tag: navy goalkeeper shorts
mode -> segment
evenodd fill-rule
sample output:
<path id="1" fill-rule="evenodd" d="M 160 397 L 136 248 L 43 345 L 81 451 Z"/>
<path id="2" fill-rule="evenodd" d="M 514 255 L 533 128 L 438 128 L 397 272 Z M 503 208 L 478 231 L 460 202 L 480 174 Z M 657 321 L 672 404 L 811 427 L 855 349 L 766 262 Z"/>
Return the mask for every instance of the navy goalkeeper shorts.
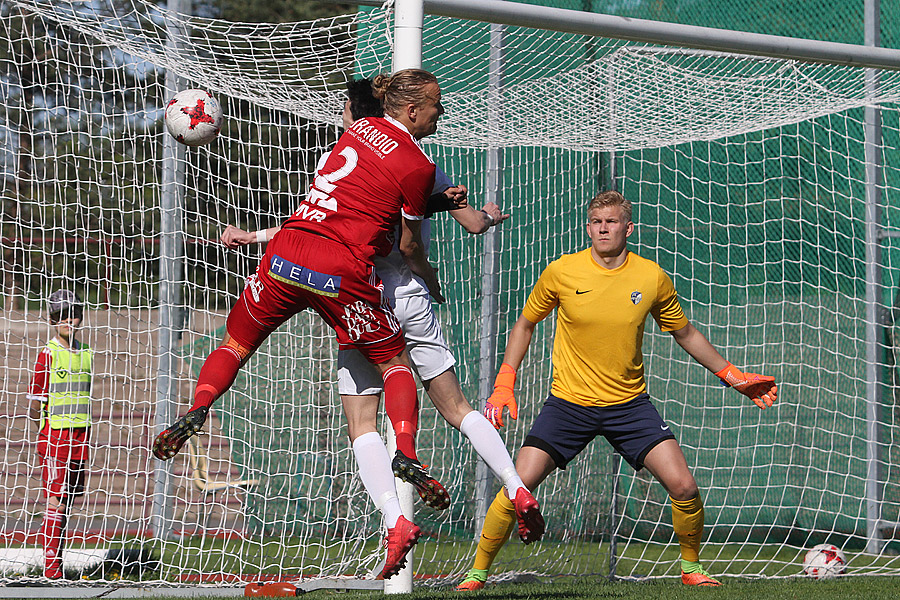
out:
<path id="1" fill-rule="evenodd" d="M 558 468 L 563 469 L 598 435 L 604 436 L 619 454 L 636 470 L 643 469 L 643 461 L 649 451 L 662 441 L 675 437 L 652 403 L 648 394 L 644 393 L 625 403 L 608 407 L 583 406 L 549 395 L 523 444 L 541 449 L 550 455 Z"/>

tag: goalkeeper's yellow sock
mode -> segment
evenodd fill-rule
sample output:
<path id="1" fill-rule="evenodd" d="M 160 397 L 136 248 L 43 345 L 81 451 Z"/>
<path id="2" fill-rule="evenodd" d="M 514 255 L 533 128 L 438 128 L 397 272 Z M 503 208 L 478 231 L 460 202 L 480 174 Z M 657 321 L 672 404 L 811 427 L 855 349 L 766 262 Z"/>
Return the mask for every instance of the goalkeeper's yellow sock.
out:
<path id="1" fill-rule="evenodd" d="M 510 535 L 516 523 L 516 517 L 514 505 L 506 496 L 501 488 L 487 511 L 473 566 L 474 569 L 488 571 L 497 555 Z"/>
<path id="2" fill-rule="evenodd" d="M 680 545 L 683 562 L 694 563 L 699 563 L 699 553 L 704 525 L 704 513 L 702 501 L 699 492 L 696 497 L 685 501 L 676 500 L 671 498 L 673 527 Z"/>

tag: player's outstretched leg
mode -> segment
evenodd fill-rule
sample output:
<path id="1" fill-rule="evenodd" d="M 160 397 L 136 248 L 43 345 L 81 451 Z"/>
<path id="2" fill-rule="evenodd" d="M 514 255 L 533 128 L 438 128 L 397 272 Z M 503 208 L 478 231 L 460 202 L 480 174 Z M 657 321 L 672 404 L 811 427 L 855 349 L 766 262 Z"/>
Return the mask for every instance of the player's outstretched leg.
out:
<path id="1" fill-rule="evenodd" d="M 406 557 L 408 553 L 416 543 L 421 533 L 420 528 L 401 515 L 393 528 L 389 528 L 386 541 L 387 549 L 387 555 L 385 565 L 382 571 L 382 579 L 388 579 L 398 573 L 406 565 Z"/>
<path id="2" fill-rule="evenodd" d="M 545 523 L 537 502 L 529 491 L 525 487 L 519 488 L 513 501 L 517 518 L 519 537 L 526 545 L 541 539 L 545 531 Z"/>
<path id="3" fill-rule="evenodd" d="M 425 467 L 418 460 L 407 457 L 403 452 L 398 449 L 392 461 L 392 469 L 395 476 L 404 481 L 413 485 L 420 497 L 427 505 L 439 510 L 447 509 L 450 504 L 449 495 L 443 485 L 429 475 Z"/>
<path id="4" fill-rule="evenodd" d="M 161 460 L 168 460 L 176 456 L 186 441 L 200 430 L 205 423 L 209 411 L 208 407 L 202 406 L 189 411 L 181 417 L 171 426 L 159 434 L 153 443 L 152 452 L 155 457 Z"/>
<path id="5" fill-rule="evenodd" d="M 501 489 L 489 507 L 485 517 L 472 569 L 468 572 L 465 578 L 456 589 L 460 591 L 472 591 L 483 588 L 491 566 L 516 525 L 515 505 Z"/>
<path id="6" fill-rule="evenodd" d="M 673 527 L 681 549 L 682 584 L 693 586 L 720 586 L 720 582 L 710 576 L 702 567 L 699 560 L 699 554 L 704 528 L 704 510 L 701 497 L 699 493 L 686 500 L 677 500 L 671 497 Z"/>

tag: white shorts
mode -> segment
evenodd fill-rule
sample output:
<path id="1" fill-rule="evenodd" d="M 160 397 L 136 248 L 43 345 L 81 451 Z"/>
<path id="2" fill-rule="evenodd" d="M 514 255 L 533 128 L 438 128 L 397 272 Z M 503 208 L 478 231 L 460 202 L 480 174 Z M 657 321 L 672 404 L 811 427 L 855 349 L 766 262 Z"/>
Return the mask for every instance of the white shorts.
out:
<path id="1" fill-rule="evenodd" d="M 439 375 L 454 366 L 456 362 L 445 340 L 438 320 L 433 310 L 430 297 L 419 295 L 395 300 L 394 312 L 403 331 L 413 368 L 421 380 L 427 381 Z M 383 380 L 378 370 L 355 349 L 338 351 L 338 390 L 341 395 L 371 395 L 380 394 L 383 389 Z"/>

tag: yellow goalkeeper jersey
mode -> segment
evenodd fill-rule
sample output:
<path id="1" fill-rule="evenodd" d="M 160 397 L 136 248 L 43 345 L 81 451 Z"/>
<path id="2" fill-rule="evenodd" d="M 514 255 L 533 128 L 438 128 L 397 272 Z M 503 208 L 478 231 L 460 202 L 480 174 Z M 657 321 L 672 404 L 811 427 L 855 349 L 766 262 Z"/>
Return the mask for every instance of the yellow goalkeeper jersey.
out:
<path id="1" fill-rule="evenodd" d="M 629 252 L 623 265 L 611 270 L 603 268 L 594 261 L 589 248 L 576 253 L 564 255 L 546 267 L 531 293 L 522 312 L 523 317 L 536 323 L 547 317 L 554 308 L 558 308 L 556 332 L 553 350 L 553 370 L 552 393 L 559 398 L 584 406 L 609 406 L 629 401 L 646 390 L 642 351 L 642 343 L 646 319 L 649 313 L 663 331 L 679 330 L 688 324 L 670 277 L 654 262 Z"/>

